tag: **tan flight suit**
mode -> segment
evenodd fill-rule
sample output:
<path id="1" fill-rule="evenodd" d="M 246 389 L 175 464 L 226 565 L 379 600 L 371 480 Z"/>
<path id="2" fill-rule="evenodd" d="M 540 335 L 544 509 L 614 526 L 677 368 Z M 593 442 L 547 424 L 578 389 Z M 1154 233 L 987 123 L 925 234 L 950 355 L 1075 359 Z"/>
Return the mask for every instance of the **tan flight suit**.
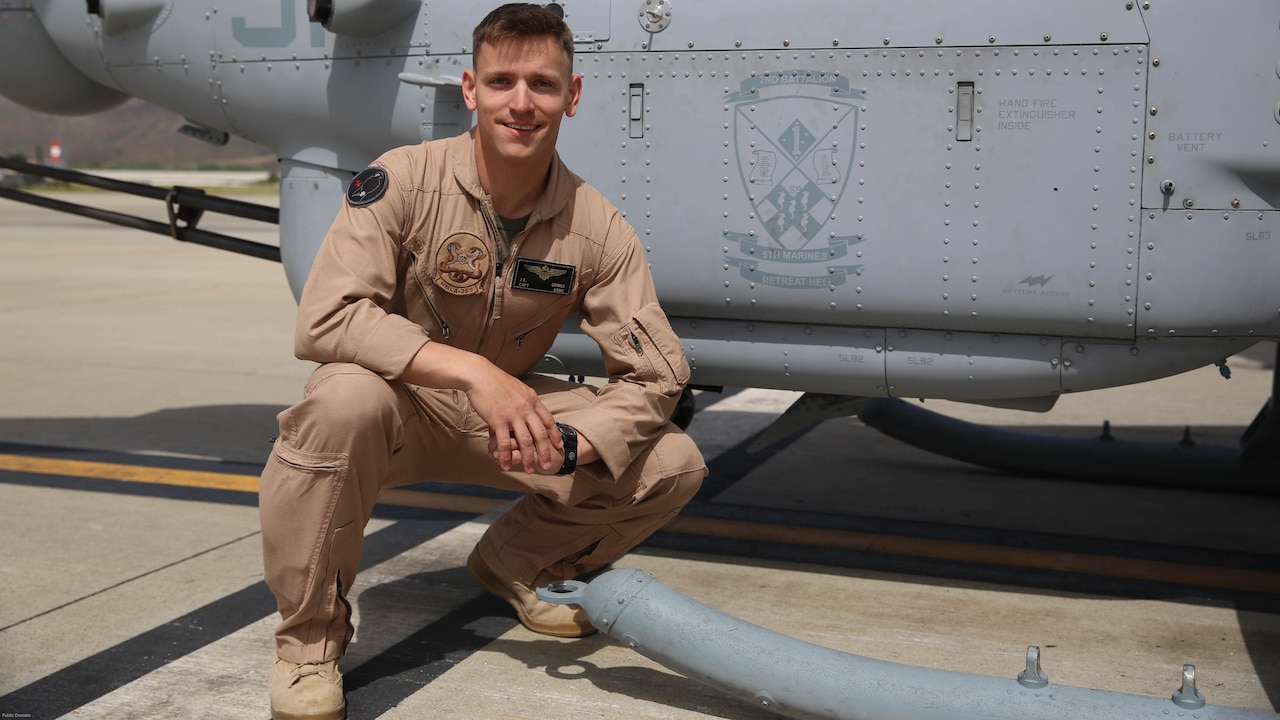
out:
<path id="1" fill-rule="evenodd" d="M 345 596 L 358 570 L 363 532 L 381 488 L 424 481 L 475 483 L 528 493 L 485 533 L 503 565 L 530 587 L 597 569 L 626 552 L 671 519 L 696 491 L 707 469 L 694 443 L 668 420 L 690 373 L 681 345 L 658 304 L 643 248 L 617 209 L 555 159 L 543 194 L 507 258 L 498 260 L 496 217 L 478 179 L 472 134 L 392 150 L 352 182 L 346 201 L 317 256 L 300 302 L 295 354 L 321 363 L 306 387 L 302 402 L 279 415 L 280 434 L 262 477 L 260 501 L 266 576 L 284 619 L 275 632 L 278 656 L 295 663 L 319 663 L 343 656 L 353 631 Z M 397 379 L 425 342 L 440 342 L 479 353 L 535 389 L 557 421 L 572 425 L 602 456 L 565 477 L 501 471 L 488 455 L 488 431 L 462 392 L 412 386 Z M 544 356 L 565 320 L 576 314 L 582 331 L 599 344 L 609 380 L 599 389 L 529 373 Z"/>

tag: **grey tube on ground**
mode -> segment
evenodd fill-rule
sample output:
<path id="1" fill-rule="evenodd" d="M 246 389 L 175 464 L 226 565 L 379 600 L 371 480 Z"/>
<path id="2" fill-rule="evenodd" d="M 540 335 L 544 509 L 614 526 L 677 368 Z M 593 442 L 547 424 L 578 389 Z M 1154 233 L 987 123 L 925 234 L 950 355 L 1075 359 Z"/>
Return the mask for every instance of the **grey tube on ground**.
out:
<path id="1" fill-rule="evenodd" d="M 539 587 L 536 593 L 547 602 L 580 605 L 600 631 L 671 670 L 790 718 L 833 720 L 887 720 L 998 719 L 1015 720 L 1133 720 L 1144 718 L 1194 717 L 1203 720 L 1259 720 L 1276 717 L 1272 713 L 1207 705 L 1194 687 L 1194 667 L 1184 666 L 1182 686 L 1167 699 L 1051 684 L 1040 670 L 1038 649 L 1028 652 L 1028 668 L 1017 678 L 1002 678 L 925 668 L 871 659 L 822 647 L 762 628 L 706 606 L 658 582 L 651 574 L 635 569 L 613 569 L 587 583 L 570 581 Z"/>

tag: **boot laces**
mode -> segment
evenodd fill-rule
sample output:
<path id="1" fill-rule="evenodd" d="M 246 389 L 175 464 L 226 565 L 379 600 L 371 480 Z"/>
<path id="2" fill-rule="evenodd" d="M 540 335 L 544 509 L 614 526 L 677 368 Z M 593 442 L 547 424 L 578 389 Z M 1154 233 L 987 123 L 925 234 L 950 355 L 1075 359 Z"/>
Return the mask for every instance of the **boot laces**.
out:
<path id="1" fill-rule="evenodd" d="M 314 675 L 330 682 L 334 682 L 336 663 L 332 662 L 317 664 L 294 664 L 290 672 L 287 685 L 292 686 L 296 684 L 306 677 Z"/>

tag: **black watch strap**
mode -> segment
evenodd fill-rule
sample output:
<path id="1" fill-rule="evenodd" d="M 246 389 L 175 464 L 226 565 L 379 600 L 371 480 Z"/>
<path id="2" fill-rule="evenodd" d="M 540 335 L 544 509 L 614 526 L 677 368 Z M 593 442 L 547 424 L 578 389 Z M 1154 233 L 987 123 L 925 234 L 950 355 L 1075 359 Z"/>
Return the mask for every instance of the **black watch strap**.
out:
<path id="1" fill-rule="evenodd" d="M 569 425 L 562 423 L 557 423 L 557 427 L 560 432 L 563 444 L 564 459 L 562 465 L 556 475 L 566 475 L 571 474 L 575 471 L 577 463 L 577 453 L 578 437 L 576 431 Z"/>

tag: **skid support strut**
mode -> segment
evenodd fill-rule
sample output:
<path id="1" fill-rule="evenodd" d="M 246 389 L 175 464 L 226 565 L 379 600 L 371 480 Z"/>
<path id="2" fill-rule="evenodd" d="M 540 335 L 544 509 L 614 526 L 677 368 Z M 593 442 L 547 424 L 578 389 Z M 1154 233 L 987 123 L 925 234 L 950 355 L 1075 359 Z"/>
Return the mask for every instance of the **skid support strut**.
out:
<path id="1" fill-rule="evenodd" d="M 164 223 L 122 213 L 72 203 L 35 193 L 0 186 L 0 197 L 131 228 L 170 236 L 176 240 L 220 249 L 278 262 L 282 260 L 279 247 L 198 229 L 196 225 L 206 211 L 220 213 L 279 225 L 279 208 L 208 195 L 201 189 L 180 187 L 163 188 L 100 177 L 77 171 L 41 165 L 0 157 L 0 168 L 10 169 L 25 174 L 161 200 L 166 204 L 168 222 Z"/>

